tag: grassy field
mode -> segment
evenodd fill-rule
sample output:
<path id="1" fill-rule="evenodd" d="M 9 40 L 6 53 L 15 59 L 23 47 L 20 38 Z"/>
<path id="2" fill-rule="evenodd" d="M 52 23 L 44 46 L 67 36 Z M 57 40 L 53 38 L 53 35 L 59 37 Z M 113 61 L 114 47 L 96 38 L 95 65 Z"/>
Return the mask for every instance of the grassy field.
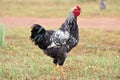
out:
<path id="1" fill-rule="evenodd" d="M 64 80 L 119 80 L 120 78 L 120 33 L 119 29 L 118 31 L 95 29 L 80 29 L 80 41 L 77 47 L 75 48 L 70 52 L 64 65 L 65 71 L 65 75 Z M 7 46 L 4 48 L 0 48 L 0 80 L 53 80 L 52 69 L 52 59 L 45 55 L 43 53 L 39 48 L 32 44 L 33 43 L 29 40 L 30 32 L 30 28 L 16 28 L 18 27 L 11 28 L 7 27 L 6 30 L 6 38 Z M 60 75 L 59 70 L 57 73 L 57 80 L 63 80 Z"/>
<path id="2" fill-rule="evenodd" d="M 21 17 L 21 16 L 25 17 L 28 16 L 33 17 L 31 16 L 36 17 L 41 17 L 45 18 L 52 17 L 65 17 L 69 10 L 73 7 L 77 5 L 80 5 L 82 9 L 82 13 L 81 16 L 84 17 L 93 17 L 97 16 L 98 18 L 98 16 L 102 17 L 100 16 L 115 17 L 120 17 L 120 0 L 106 0 L 107 4 L 107 6 L 106 10 L 100 11 L 99 6 L 100 0 L 88 0 L 88 3 L 87 0 L 1 0 L 0 3 L 0 16 L 17 16 Z"/>

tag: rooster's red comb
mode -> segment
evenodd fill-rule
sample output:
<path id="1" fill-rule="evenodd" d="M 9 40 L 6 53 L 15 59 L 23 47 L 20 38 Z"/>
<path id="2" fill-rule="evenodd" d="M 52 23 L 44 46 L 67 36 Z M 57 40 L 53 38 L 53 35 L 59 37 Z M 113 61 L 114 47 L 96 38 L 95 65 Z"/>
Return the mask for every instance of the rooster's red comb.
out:
<path id="1" fill-rule="evenodd" d="M 81 10 L 81 9 L 77 4 L 76 8 L 79 10 Z"/>
<path id="2" fill-rule="evenodd" d="M 75 6 L 72 10 L 73 13 L 76 17 L 80 15 L 81 9 L 79 6 Z"/>

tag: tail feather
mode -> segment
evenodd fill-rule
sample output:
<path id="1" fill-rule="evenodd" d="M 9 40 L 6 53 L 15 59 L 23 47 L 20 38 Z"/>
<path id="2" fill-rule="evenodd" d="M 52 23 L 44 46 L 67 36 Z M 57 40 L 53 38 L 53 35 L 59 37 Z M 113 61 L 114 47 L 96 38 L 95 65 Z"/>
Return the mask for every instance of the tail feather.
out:
<path id="1" fill-rule="evenodd" d="M 40 25 L 36 24 L 35 23 L 32 27 L 30 39 L 34 42 L 35 45 L 39 45 L 37 46 L 41 48 L 41 49 L 45 49 L 46 48 L 45 44 L 44 44 L 46 40 L 45 37 L 46 30 Z"/>

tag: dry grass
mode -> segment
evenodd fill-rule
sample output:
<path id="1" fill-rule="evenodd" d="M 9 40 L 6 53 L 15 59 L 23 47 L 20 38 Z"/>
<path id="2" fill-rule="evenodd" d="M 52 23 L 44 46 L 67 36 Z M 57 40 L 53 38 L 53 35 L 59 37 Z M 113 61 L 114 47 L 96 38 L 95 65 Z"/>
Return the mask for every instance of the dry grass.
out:
<path id="1" fill-rule="evenodd" d="M 120 38 L 119 40 L 120 35 L 120 31 L 108 31 L 97 29 L 88 29 L 90 30 L 85 29 L 81 29 L 80 32 L 80 41 L 77 47 L 72 50 L 69 54 L 64 65 L 65 71 L 65 75 L 64 80 L 115 80 L 120 79 L 120 45 Z M 39 48 L 32 44 L 32 43 L 29 39 L 30 32 L 30 28 L 7 28 L 6 33 L 6 39 L 7 45 L 5 48 L 1 49 L 0 50 L 0 79 L 3 80 L 53 80 L 54 78 L 52 74 L 52 59 L 45 55 L 43 53 Z M 57 73 L 57 80 L 63 80 L 61 76 L 60 75 L 59 70 Z"/>

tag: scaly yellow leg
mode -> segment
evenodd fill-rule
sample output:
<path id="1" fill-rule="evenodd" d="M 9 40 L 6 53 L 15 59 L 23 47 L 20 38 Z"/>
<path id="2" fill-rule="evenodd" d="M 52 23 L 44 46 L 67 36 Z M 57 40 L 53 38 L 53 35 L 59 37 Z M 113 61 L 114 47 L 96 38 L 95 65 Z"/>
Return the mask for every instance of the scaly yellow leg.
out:
<path id="1" fill-rule="evenodd" d="M 64 71 L 63 66 L 60 66 L 60 71 L 62 76 L 64 76 Z"/>
<path id="2" fill-rule="evenodd" d="M 55 64 L 53 64 L 53 75 L 57 75 L 56 74 L 57 65 Z"/>

